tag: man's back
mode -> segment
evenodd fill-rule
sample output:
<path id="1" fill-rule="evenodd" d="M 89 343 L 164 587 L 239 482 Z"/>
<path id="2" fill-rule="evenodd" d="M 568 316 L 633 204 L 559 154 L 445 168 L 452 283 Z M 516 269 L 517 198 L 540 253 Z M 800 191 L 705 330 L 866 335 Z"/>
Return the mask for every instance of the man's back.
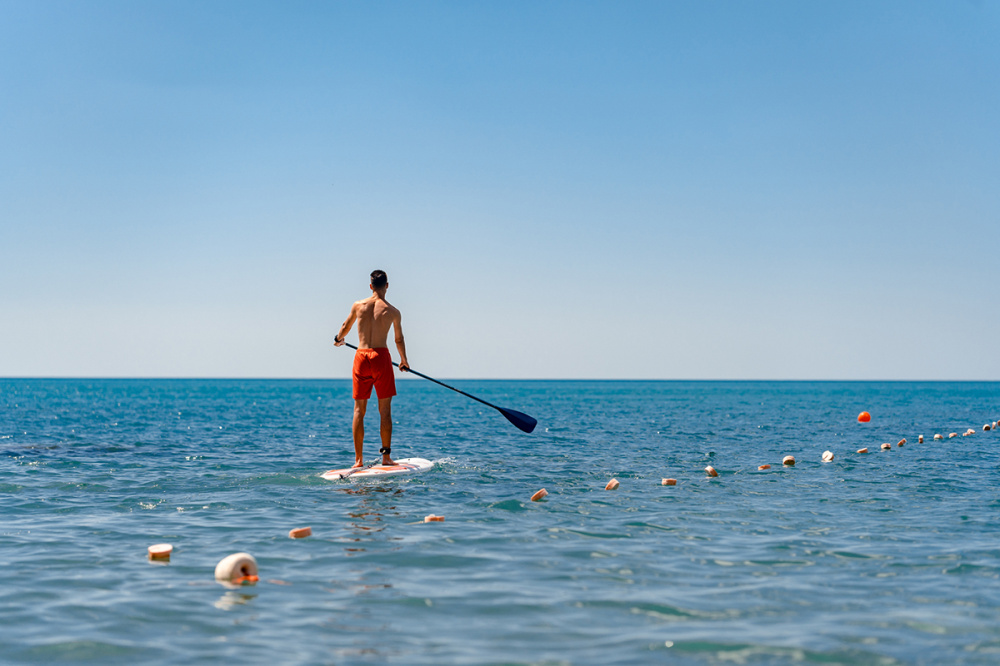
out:
<path id="1" fill-rule="evenodd" d="M 354 306 L 358 324 L 359 348 L 376 348 L 387 347 L 387 341 L 389 330 L 399 319 L 399 311 L 385 300 L 374 294 L 369 298 L 356 302 Z"/>

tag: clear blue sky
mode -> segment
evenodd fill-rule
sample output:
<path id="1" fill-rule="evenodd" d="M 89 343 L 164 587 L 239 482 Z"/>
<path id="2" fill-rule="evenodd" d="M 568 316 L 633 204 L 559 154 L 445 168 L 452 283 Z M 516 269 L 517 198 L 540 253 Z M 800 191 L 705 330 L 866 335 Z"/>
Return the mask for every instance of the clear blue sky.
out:
<path id="1" fill-rule="evenodd" d="M 367 273 L 378 267 L 390 273 L 389 300 L 401 308 L 413 367 L 439 377 L 557 378 L 1000 379 L 1000 2 L 132 2 L 0 1 L 0 376 L 348 377 L 351 353 L 330 344 L 352 301 L 367 295 Z"/>

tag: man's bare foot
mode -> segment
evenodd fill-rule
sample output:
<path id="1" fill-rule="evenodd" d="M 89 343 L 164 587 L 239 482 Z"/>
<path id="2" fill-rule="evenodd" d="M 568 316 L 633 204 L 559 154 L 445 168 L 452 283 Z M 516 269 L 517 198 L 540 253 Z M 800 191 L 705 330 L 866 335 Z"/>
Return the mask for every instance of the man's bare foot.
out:
<path id="1" fill-rule="evenodd" d="M 352 469 L 355 468 L 363 467 L 364 465 L 363 461 L 361 460 L 356 460 L 355 464 L 352 467 Z"/>
<path id="2" fill-rule="evenodd" d="M 397 464 L 387 455 L 383 455 L 382 463 L 380 463 L 384 466 L 391 466 Z"/>

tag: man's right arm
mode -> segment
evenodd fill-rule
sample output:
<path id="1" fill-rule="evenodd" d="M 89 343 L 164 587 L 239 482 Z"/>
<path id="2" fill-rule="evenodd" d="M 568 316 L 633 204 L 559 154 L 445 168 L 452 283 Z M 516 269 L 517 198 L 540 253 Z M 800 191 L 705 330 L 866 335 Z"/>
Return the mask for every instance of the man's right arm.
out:
<path id="1" fill-rule="evenodd" d="M 351 309 L 348 317 L 342 325 L 338 333 L 335 337 L 334 345 L 338 347 L 344 345 L 346 340 L 346 335 L 348 334 L 357 318 L 357 303 L 355 303 Z"/>

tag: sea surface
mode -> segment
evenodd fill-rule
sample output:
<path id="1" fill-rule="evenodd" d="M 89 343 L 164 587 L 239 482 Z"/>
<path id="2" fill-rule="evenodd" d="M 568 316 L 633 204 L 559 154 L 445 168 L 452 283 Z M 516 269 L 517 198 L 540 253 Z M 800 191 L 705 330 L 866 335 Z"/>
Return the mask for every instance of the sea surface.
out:
<path id="1" fill-rule="evenodd" d="M 352 464 L 350 384 L 346 381 L 134 380 L 0 379 L 0 663 L 189 664 L 1000 664 L 1000 433 L 982 429 L 1000 417 L 1000 383 L 457 381 L 453 384 L 490 402 L 534 415 L 540 423 L 531 435 L 516 430 L 498 412 L 421 379 L 401 380 L 394 404 L 394 456 L 431 458 L 437 466 L 423 475 L 377 480 L 324 481 L 320 472 Z M 239 550 L 257 557 L 261 582 L 230 590 L 213 581 L 216 562 Z M 168 565 L 148 561 L 145 549 L 163 541 L 175 545 Z M 378 452 L 375 405 L 368 412 L 367 460 Z M 310 525 L 314 536 L 293 541 L 289 529 Z M 934 442 L 933 435 L 969 430 L 976 434 Z M 540 487 L 550 492 L 543 502 L 529 501 Z M 446 516 L 442 523 L 421 522 L 430 513 Z M 857 423 L 862 409 L 873 414 L 870 424 Z M 621 481 L 617 491 L 603 489 L 612 477 Z M 794 468 L 780 464 L 786 454 L 797 458 Z"/>

